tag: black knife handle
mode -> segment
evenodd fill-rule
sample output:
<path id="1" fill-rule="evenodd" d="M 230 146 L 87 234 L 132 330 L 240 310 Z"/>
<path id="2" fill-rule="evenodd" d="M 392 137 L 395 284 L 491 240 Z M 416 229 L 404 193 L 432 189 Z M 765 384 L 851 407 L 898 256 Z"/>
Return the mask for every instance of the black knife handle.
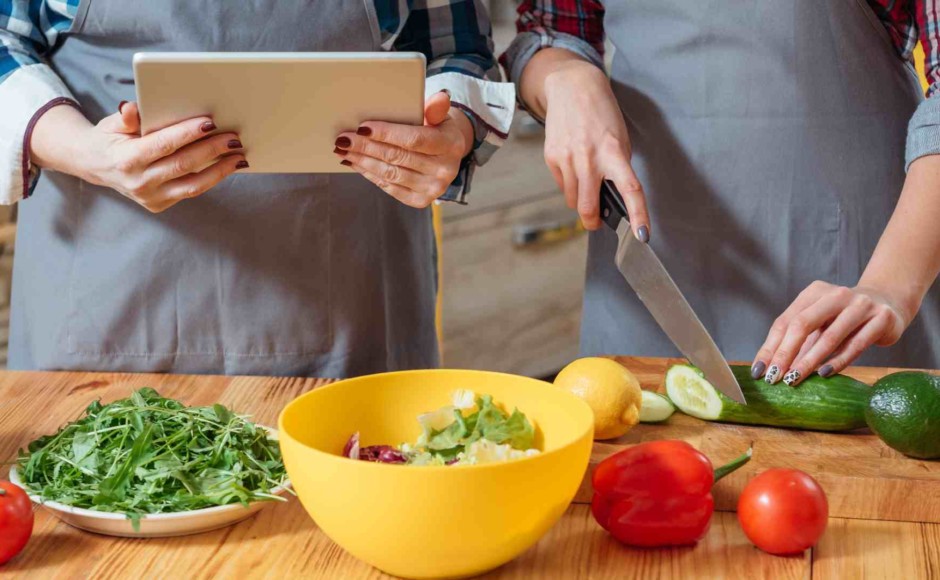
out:
<path id="1" fill-rule="evenodd" d="M 600 215 L 603 221 L 612 229 L 616 231 L 621 220 L 629 222 L 629 218 L 623 198 L 612 181 L 604 180 L 603 179 L 600 192 Z"/>

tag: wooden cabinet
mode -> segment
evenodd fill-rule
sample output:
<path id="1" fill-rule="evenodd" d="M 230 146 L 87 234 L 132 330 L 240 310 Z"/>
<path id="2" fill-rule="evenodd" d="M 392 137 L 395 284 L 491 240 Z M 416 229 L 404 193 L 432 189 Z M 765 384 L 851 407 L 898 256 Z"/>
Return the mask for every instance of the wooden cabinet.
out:
<path id="1" fill-rule="evenodd" d="M 568 209 L 542 159 L 543 133 L 519 112 L 511 138 L 487 165 L 477 169 L 467 207 L 444 203 L 442 238 L 443 344 L 444 364 L 449 367 L 487 369 L 539 377 L 552 375 L 577 355 L 587 238 L 579 228 L 576 212 Z"/>

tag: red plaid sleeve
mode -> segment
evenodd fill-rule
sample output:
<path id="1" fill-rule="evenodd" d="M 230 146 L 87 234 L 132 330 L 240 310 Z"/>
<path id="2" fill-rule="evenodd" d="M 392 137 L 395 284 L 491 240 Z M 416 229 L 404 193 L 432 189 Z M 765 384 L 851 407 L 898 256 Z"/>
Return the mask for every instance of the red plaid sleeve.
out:
<path id="1" fill-rule="evenodd" d="M 940 82 L 940 28 L 940 3 L 936 0 L 910 0 L 906 2 L 897 2 L 905 6 L 906 10 L 913 12 L 919 33 L 918 37 L 924 51 L 925 75 L 929 86 L 928 97 L 937 89 Z M 895 7 L 895 11 L 902 9 Z M 901 17 L 899 13 L 894 17 Z"/>
<path id="2" fill-rule="evenodd" d="M 517 31 L 541 33 L 545 30 L 573 35 L 589 43 L 599 54 L 603 55 L 604 41 L 603 19 L 605 10 L 602 2 L 598 0 L 524 0 L 518 8 Z"/>

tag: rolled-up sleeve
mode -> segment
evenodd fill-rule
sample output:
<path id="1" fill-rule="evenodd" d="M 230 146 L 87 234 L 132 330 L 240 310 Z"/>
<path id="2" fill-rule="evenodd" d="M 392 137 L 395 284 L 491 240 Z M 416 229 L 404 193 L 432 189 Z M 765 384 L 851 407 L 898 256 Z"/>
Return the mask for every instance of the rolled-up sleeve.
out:
<path id="1" fill-rule="evenodd" d="M 500 73 L 494 56 L 490 21 L 486 9 L 479 0 L 417 0 L 412 2 L 406 20 L 402 21 L 395 2 L 384 3 L 388 12 L 379 11 L 378 16 L 383 32 L 390 33 L 383 47 L 389 50 L 422 52 L 428 59 L 426 90 L 428 95 L 444 90 L 449 93 L 452 105 L 466 114 L 474 129 L 474 145 L 470 154 L 462 161 L 458 175 L 440 199 L 462 203 L 466 201 L 475 167 L 484 164 L 503 143 L 508 135 L 515 109 L 515 89 L 512 83 L 500 82 Z"/>
<path id="2" fill-rule="evenodd" d="M 543 48 L 564 48 L 603 69 L 604 37 L 603 21 L 605 10 L 603 4 L 597 0 L 524 0 L 518 8 L 517 36 L 504 54 L 500 56 L 500 61 L 510 81 L 518 87 L 524 69 L 533 56 Z"/>
<path id="3" fill-rule="evenodd" d="M 37 119 L 48 109 L 59 104 L 78 106 L 68 89 L 42 58 L 56 43 L 60 32 L 68 29 L 77 9 L 78 0 L 66 0 L 49 3 L 42 0 L 14 0 L 0 3 L 0 112 L 0 204 L 8 205 L 28 197 L 38 178 L 39 170 L 31 161 L 29 155 L 29 143 L 32 129 Z"/>
<path id="4" fill-rule="evenodd" d="M 924 70 L 928 86 L 927 99 L 921 102 L 909 122 L 906 144 L 905 165 L 906 171 L 917 158 L 940 153 L 940 88 L 940 27 L 940 13 L 930 8 L 925 0 L 907 0 L 897 5 L 896 9 L 916 15 L 916 29 L 924 55 Z M 909 50 L 901 56 L 910 59 L 915 45 L 911 44 Z"/>
<path id="5" fill-rule="evenodd" d="M 940 98 L 933 96 L 920 103 L 909 123 L 906 143 L 905 170 L 909 169 L 910 165 L 919 158 L 930 155 L 940 154 Z"/>

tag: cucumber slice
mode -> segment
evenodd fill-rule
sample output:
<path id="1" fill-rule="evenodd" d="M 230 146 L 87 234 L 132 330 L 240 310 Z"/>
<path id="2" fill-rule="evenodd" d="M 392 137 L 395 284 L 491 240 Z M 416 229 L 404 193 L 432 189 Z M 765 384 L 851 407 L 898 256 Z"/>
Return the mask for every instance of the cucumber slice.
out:
<path id="1" fill-rule="evenodd" d="M 865 412 L 871 393 L 871 387 L 844 375 L 836 375 L 826 378 L 813 374 L 796 387 L 766 384 L 763 380 L 751 378 L 749 366 L 735 365 L 730 367 L 747 400 L 747 405 L 739 404 L 717 391 L 704 377 L 700 370 L 690 365 L 675 365 L 666 372 L 666 393 L 679 410 L 697 418 L 731 423 L 772 426 L 821 431 L 849 431 L 865 427 Z"/>
<path id="2" fill-rule="evenodd" d="M 721 397 L 718 392 L 705 378 L 703 373 L 697 368 L 686 365 L 674 365 L 667 371 L 665 380 L 667 394 L 672 402 L 685 414 L 705 420 L 718 420 L 724 405 Z"/>
<path id="3" fill-rule="evenodd" d="M 671 401 L 666 397 L 660 394 L 650 391 L 642 390 L 642 403 L 639 418 L 640 422 L 645 423 L 656 423 L 664 421 L 670 417 L 675 411 L 675 407 Z"/>

